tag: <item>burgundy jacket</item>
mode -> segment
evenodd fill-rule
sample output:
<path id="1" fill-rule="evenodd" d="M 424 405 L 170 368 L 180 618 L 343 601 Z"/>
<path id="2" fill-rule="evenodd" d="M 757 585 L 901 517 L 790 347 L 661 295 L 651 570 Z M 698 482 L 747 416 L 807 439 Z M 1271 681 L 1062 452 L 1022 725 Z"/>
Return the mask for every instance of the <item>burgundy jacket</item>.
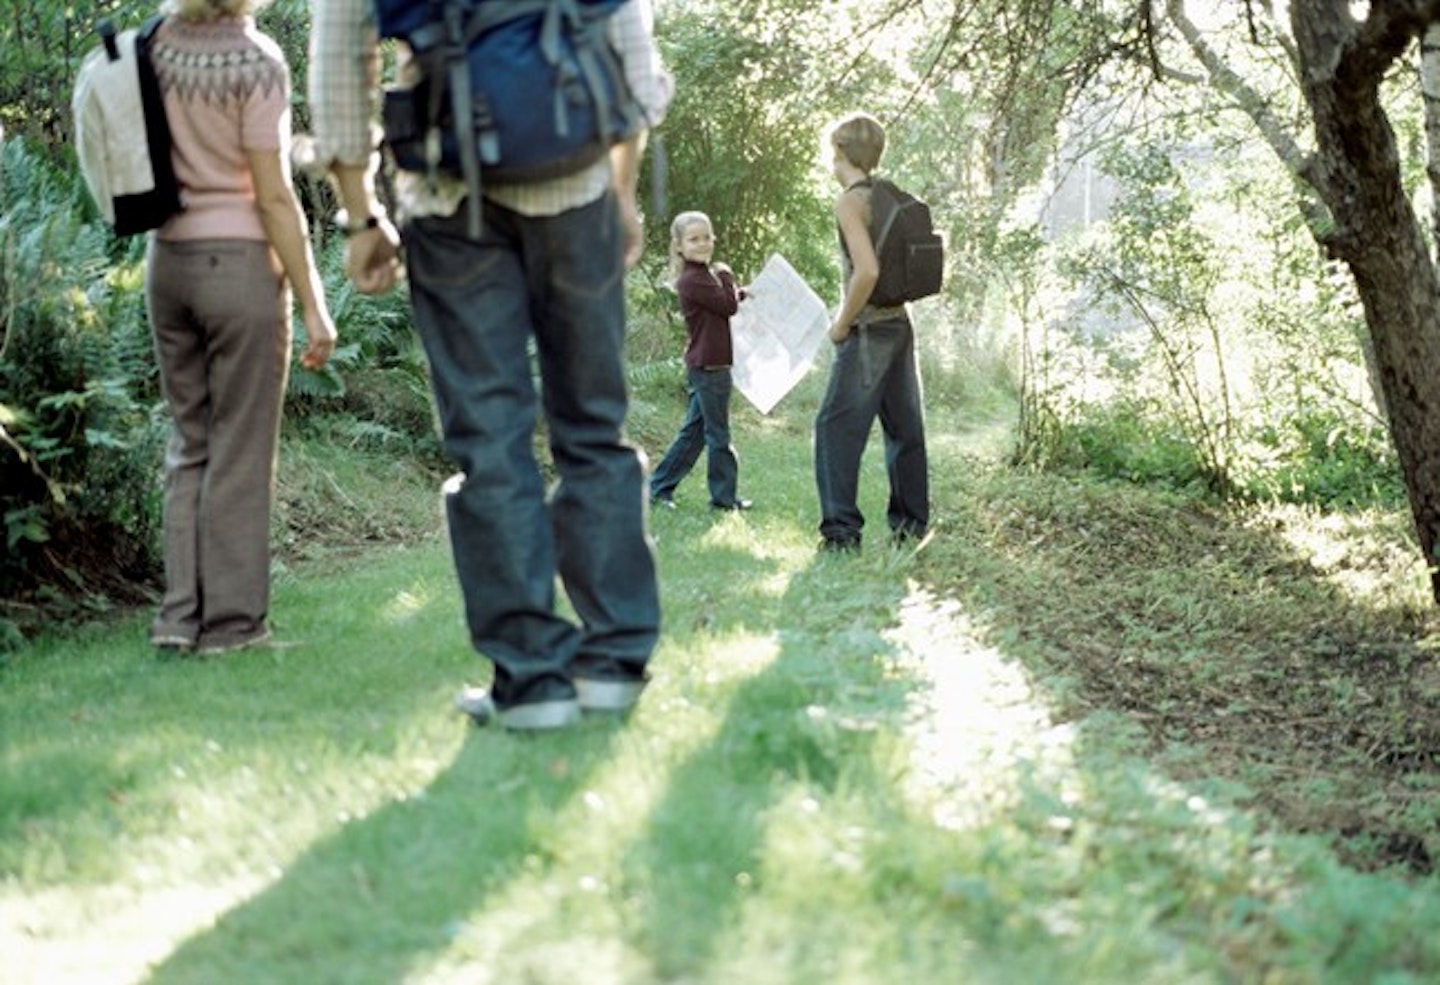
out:
<path id="1" fill-rule="evenodd" d="M 728 271 L 714 272 L 704 264 L 686 261 L 676 283 L 681 309 L 688 331 L 688 342 L 684 357 L 686 367 L 692 369 L 731 366 L 733 361 L 730 317 L 736 313 L 740 297 L 733 275 Z"/>

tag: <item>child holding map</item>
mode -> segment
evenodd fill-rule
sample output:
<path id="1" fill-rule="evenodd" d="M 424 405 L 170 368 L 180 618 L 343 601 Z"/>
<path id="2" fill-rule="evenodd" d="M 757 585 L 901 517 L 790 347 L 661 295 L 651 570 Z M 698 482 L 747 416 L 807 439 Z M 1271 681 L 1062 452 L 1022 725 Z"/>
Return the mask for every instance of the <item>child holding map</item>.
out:
<path id="1" fill-rule="evenodd" d="M 707 451 L 707 477 L 711 508 L 722 510 L 746 510 L 753 504 L 737 496 L 738 458 L 731 442 L 729 419 L 733 355 L 730 321 L 744 295 L 728 266 L 713 259 L 715 240 L 710 219 L 704 213 L 692 211 L 680 213 L 673 222 L 671 249 L 675 286 L 689 337 L 683 359 L 687 370 L 688 408 L 677 434 L 649 480 L 652 505 L 675 509 L 674 491 L 695 465 L 702 449 Z"/>

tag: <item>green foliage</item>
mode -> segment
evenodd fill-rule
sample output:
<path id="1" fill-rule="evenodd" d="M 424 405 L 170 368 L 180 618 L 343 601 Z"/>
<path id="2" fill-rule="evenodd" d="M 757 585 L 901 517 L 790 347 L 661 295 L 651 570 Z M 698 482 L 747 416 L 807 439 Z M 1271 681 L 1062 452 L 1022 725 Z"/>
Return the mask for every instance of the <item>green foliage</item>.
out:
<path id="1" fill-rule="evenodd" d="M 302 368 L 297 357 L 304 344 L 302 324 L 296 319 L 296 348 L 287 403 L 287 417 L 315 432 L 340 423 L 343 441 L 415 451 L 423 457 L 439 457 L 439 446 L 430 401 L 428 368 L 421 345 L 411 325 L 408 292 L 403 287 L 376 298 L 359 293 L 345 276 L 343 239 L 330 234 L 318 244 L 317 257 L 340 344 L 325 369 L 317 373 Z"/>
<path id="2" fill-rule="evenodd" d="M 1406 491 L 1389 433 L 1379 424 L 1329 410 L 1317 410 L 1309 414 L 1290 417 L 1273 426 L 1262 428 L 1254 439 L 1265 455 L 1265 468 L 1255 468 L 1253 477 L 1240 476 L 1240 487 L 1247 497 L 1263 500 L 1314 504 L 1330 509 L 1351 509 L 1376 506 L 1394 507 L 1405 501 Z"/>
<path id="3" fill-rule="evenodd" d="M 45 0 L 4 0 L 0 7 L 0 73 L 0 123 L 9 137 L 24 136 L 56 161 L 63 158 L 71 138 L 70 98 L 74 77 L 85 54 L 99 43 L 92 26 L 99 17 L 108 16 L 122 27 L 136 25 L 155 8 L 153 3 L 136 0 L 81 0 L 60 4 Z"/>
<path id="4" fill-rule="evenodd" d="M 1083 285 L 1088 295 L 1148 333 L 1145 361 L 1158 367 L 1158 382 L 1167 395 L 1166 416 L 1178 426 L 1208 477 L 1208 484 L 1222 492 L 1228 488 L 1229 435 L 1234 427 L 1223 337 L 1218 329 L 1213 299 L 1220 277 L 1210 239 L 1195 220 L 1195 203 L 1167 147 L 1113 147 L 1105 159 L 1106 170 L 1124 189 L 1104 231 L 1062 262 L 1062 267 Z M 1112 354 L 1125 351 L 1119 346 L 1109 349 Z"/>
<path id="5" fill-rule="evenodd" d="M 146 582 L 156 563 L 154 531 L 159 511 L 154 466 L 165 431 L 154 413 L 156 383 L 141 295 L 141 261 L 136 244 L 116 244 L 102 226 L 85 220 L 77 207 L 81 194 L 75 179 L 58 173 L 16 139 L 5 142 L 0 180 L 0 308 L 5 314 L 0 349 L 0 407 L 4 407 L 5 444 L 0 450 L 0 506 L 7 549 L 0 567 L 0 596 L 19 599 L 41 582 L 61 576 L 70 591 L 101 599 L 112 589 L 125 596 L 127 581 Z"/>
<path id="6" fill-rule="evenodd" d="M 1094 470 L 1098 474 L 1133 482 L 1172 488 L 1178 491 L 1202 492 L 1209 488 L 1208 474 L 1196 453 L 1194 445 L 1181 434 L 1164 432 L 1142 406 L 1115 401 L 1090 408 L 1061 433 L 1061 439 L 1048 451 L 1045 463 L 1049 468 Z"/>
<path id="7" fill-rule="evenodd" d="M 258 28 L 275 40 L 283 52 L 290 70 L 295 129 L 302 132 L 309 129 L 308 102 L 305 97 L 309 60 L 310 5 L 306 0 L 271 0 L 256 18 Z"/>
<path id="8" fill-rule="evenodd" d="M 647 263 L 664 268 L 670 255 L 670 219 L 680 211 L 699 210 L 710 215 L 717 235 L 717 255 L 732 265 L 743 282 L 757 273 L 770 253 L 781 252 L 820 289 L 831 289 L 835 277 L 834 244 L 828 190 L 816 165 L 822 125 L 844 105 L 820 83 L 819 38 L 809 31 L 814 21 L 792 18 L 776 37 L 776 24 L 753 18 L 738 4 L 709 1 L 667 7 L 657 25 L 657 37 L 676 84 L 676 96 L 658 135 L 668 155 L 667 215 L 652 218 L 648 225 Z"/>
<path id="9" fill-rule="evenodd" d="M 1074 290 L 1043 328 L 1026 331 L 1028 366 L 1020 459 L 1058 466 L 1095 468 L 1100 474 L 1184 489 L 1202 486 L 1221 496 L 1350 507 L 1393 502 L 1403 491 L 1366 374 L 1363 322 L 1347 278 L 1319 257 L 1298 214 L 1284 194 L 1285 178 L 1252 144 L 1224 145 L 1214 133 L 1200 139 L 1181 126 L 1172 141 L 1112 148 L 1104 157 L 1104 170 L 1122 192 L 1108 219 L 1072 244 L 1059 244 L 1038 254 L 1042 265 L 1050 262 Z M 1048 290 L 1046 275 L 1038 274 L 1026 299 Z"/>

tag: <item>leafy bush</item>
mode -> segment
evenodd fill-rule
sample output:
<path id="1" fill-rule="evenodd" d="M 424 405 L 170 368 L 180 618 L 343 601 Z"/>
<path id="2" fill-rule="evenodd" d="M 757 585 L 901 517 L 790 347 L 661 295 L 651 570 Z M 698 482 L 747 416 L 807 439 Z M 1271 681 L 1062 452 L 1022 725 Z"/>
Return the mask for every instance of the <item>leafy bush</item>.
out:
<path id="1" fill-rule="evenodd" d="M 7 550 L 0 564 L 0 598 L 23 600 L 46 584 L 62 583 L 70 594 L 93 606 L 113 595 L 131 594 L 155 573 L 159 491 L 154 470 L 164 438 L 150 339 L 143 313 L 142 243 L 116 243 L 105 228 L 91 221 L 76 178 L 59 173 L 14 139 L 4 144 L 0 189 L 0 309 L 5 312 L 0 347 L 0 478 L 0 511 Z"/>
<path id="2" fill-rule="evenodd" d="M 1182 434 L 1147 415 L 1139 405 L 1122 401 L 1090 408 L 1083 416 L 1060 427 L 1052 437 L 1052 444 L 1042 465 L 1057 470 L 1089 470 L 1101 476 L 1182 491 L 1204 493 L 1211 485 L 1211 477 L 1196 453 L 1194 445 Z"/>
<path id="3" fill-rule="evenodd" d="M 1398 507 L 1406 502 L 1406 493 L 1394 449 L 1384 428 L 1376 422 L 1355 421 L 1333 411 L 1318 411 L 1296 416 L 1262 430 L 1255 442 L 1267 452 L 1268 468 L 1255 470 L 1254 476 L 1240 476 L 1242 490 L 1249 498 L 1346 509 L 1373 506 Z"/>
<path id="4" fill-rule="evenodd" d="M 1056 271 L 1052 292 L 1063 299 L 1042 307 L 1043 323 L 1027 332 L 1020 459 L 1044 466 L 1088 468 L 1109 477 L 1248 500 L 1291 502 L 1345 508 L 1403 501 L 1403 487 L 1367 369 L 1363 322 L 1349 278 L 1319 255 L 1292 214 L 1275 171 L 1239 155 L 1224 156 L 1180 133 L 1171 145 L 1146 144 L 1106 154 L 1104 168 L 1121 192 L 1106 221 L 1091 227 L 1075 242 L 1050 245 L 1035 261 Z"/>

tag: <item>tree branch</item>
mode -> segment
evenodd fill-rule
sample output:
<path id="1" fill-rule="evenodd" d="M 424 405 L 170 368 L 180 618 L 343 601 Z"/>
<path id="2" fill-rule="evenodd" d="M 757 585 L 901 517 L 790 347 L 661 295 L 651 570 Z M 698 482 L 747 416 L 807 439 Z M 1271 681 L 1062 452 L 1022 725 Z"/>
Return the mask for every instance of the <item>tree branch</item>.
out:
<path id="1" fill-rule="evenodd" d="M 1228 97 L 1249 117 L 1263 138 L 1296 179 L 1298 188 L 1298 208 L 1317 243 L 1326 244 L 1334 224 L 1317 177 L 1315 159 L 1301 148 L 1283 121 L 1275 114 L 1266 98 L 1242 78 L 1210 44 L 1186 13 L 1183 0 L 1165 0 L 1167 17 L 1179 31 L 1184 41 L 1209 75 L 1211 85 Z M 1286 44 L 1284 49 L 1298 67 L 1293 46 Z M 1272 11 L 1268 0 L 1259 0 L 1267 13 Z M 1247 14 L 1254 11 L 1247 4 Z"/>
<path id="2" fill-rule="evenodd" d="M 1306 155 L 1294 139 L 1284 124 L 1273 112 L 1264 96 L 1242 78 L 1214 49 L 1186 13 L 1183 0 L 1165 0 L 1167 17 L 1176 27 L 1194 55 L 1209 74 L 1212 85 L 1231 98 L 1254 123 L 1262 136 L 1294 174 L 1304 179 L 1307 166 Z"/>

